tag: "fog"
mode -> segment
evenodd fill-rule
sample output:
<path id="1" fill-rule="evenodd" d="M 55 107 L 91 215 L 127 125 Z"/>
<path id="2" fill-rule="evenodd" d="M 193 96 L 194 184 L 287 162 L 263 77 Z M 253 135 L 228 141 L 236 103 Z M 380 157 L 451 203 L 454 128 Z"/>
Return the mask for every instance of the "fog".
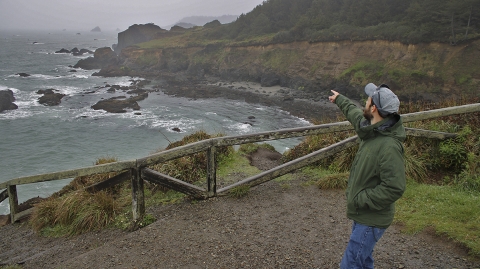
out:
<path id="1" fill-rule="evenodd" d="M 98 25 L 103 30 L 126 30 L 130 25 L 137 24 L 153 23 L 163 28 L 173 24 L 185 17 L 194 16 L 207 16 L 238 15 L 249 12 L 256 6 L 261 4 L 264 0 L 118 0 L 112 1 L 84 0 L 0 0 L 0 30 L 11 29 L 31 29 L 60 30 L 89 31 Z"/>

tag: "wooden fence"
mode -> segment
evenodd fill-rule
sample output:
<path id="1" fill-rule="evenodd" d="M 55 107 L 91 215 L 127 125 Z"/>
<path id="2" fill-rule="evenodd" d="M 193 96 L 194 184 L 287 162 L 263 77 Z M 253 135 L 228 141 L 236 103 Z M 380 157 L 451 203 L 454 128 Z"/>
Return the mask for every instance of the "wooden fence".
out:
<path id="1" fill-rule="evenodd" d="M 95 192 L 130 179 L 132 190 L 132 208 L 134 225 L 143 219 L 145 212 L 144 188 L 143 184 L 144 180 L 159 184 L 173 190 L 181 192 L 199 199 L 204 199 L 227 194 L 232 188 L 243 185 L 255 186 L 281 176 L 356 145 L 357 135 L 317 151 L 231 185 L 217 190 L 215 157 L 217 147 L 238 145 L 250 143 L 275 140 L 344 131 L 353 129 L 348 121 L 334 123 L 318 125 L 301 128 L 284 129 L 273 131 L 237 136 L 229 136 L 209 139 L 164 151 L 139 159 L 112 163 L 52 173 L 16 178 L 0 184 L 0 202 L 8 198 L 12 223 L 24 217 L 32 212 L 33 208 L 20 212 L 18 210 L 18 203 L 17 186 L 22 185 L 91 175 L 110 172 L 122 172 L 116 176 L 92 186 L 86 187 L 86 191 Z M 204 151 L 207 153 L 207 180 L 206 189 L 190 184 L 148 168 L 152 165 L 165 162 Z M 401 115 L 404 123 L 446 116 L 480 112 L 480 103 L 466 105 L 413 113 Z M 438 139 L 454 138 L 455 134 L 416 129 L 406 128 L 407 135 Z"/>

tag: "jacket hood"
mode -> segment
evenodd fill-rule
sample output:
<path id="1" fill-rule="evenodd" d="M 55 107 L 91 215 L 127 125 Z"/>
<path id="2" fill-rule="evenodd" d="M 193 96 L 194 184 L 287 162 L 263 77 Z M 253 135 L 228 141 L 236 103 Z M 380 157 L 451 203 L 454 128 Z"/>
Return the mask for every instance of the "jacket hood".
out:
<path id="1" fill-rule="evenodd" d="M 365 120 L 360 123 L 360 127 L 358 133 L 359 138 L 363 140 L 371 138 L 380 135 L 389 136 L 394 138 L 401 142 L 402 142 L 406 139 L 406 135 L 405 130 L 402 123 L 401 116 L 397 114 L 393 114 L 381 121 L 373 125 L 371 125 L 369 120 Z"/>

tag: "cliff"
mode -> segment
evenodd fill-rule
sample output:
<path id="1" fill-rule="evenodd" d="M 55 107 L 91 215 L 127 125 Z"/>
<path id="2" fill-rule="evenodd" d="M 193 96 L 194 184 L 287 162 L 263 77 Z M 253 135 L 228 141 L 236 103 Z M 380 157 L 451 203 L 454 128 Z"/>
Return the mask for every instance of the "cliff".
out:
<path id="1" fill-rule="evenodd" d="M 263 86 L 279 85 L 302 90 L 313 95 L 331 88 L 341 88 L 352 95 L 356 92 L 360 99 L 362 86 L 369 82 L 386 83 L 404 99 L 426 99 L 430 100 L 460 93 L 476 95 L 480 79 L 480 67 L 474 60 L 480 58 L 480 39 L 458 46 L 436 43 L 412 45 L 386 41 L 338 42 L 295 42 L 283 44 L 231 46 L 217 45 L 153 48 L 140 45 L 123 49 L 119 57 L 119 63 L 115 68 L 103 69 L 99 74 L 104 76 L 115 75 L 132 75 L 157 76 L 166 72 L 171 73 L 184 72 L 193 78 L 200 79 L 206 75 L 219 77 L 229 80 L 240 80 L 261 82 Z"/>

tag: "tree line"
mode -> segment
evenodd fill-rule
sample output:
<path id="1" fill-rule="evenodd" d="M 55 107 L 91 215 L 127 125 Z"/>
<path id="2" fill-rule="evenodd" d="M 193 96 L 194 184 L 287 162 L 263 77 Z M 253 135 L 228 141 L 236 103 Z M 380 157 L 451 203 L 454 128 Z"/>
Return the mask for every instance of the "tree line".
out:
<path id="1" fill-rule="evenodd" d="M 235 22 L 211 30 L 208 34 L 211 38 L 243 40 L 256 36 L 272 34 L 274 43 L 298 41 L 308 41 L 371 40 L 381 39 L 412 44 L 424 42 L 438 42 L 456 44 L 463 41 L 478 38 L 480 34 L 480 0 L 464 0 L 458 1 L 448 0 L 319 0 L 266 0 L 248 13 L 240 15 Z"/>

